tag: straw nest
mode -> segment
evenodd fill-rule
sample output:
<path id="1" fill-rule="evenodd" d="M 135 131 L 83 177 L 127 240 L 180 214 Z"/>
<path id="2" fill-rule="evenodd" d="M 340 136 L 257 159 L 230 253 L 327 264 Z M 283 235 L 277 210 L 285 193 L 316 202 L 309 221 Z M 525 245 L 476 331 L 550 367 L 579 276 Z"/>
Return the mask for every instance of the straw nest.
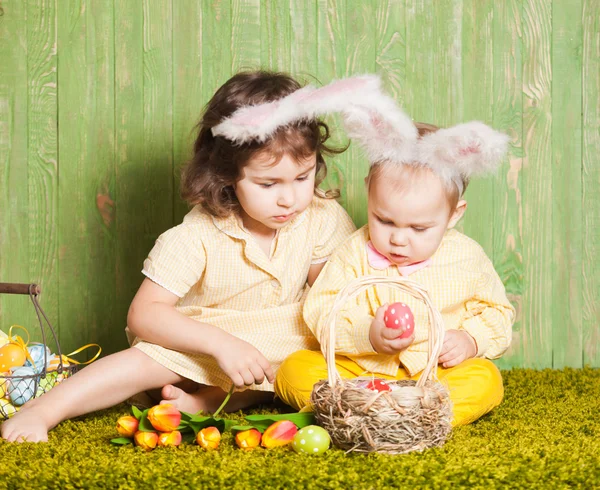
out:
<path id="1" fill-rule="evenodd" d="M 401 277 L 395 278 L 366 276 L 350 282 L 337 296 L 321 339 L 321 346 L 327 362 L 328 379 L 315 384 L 311 397 L 317 422 L 328 431 L 335 445 L 345 450 L 365 453 L 372 452 L 399 454 L 443 445 L 451 432 L 452 408 L 447 388 L 437 381 L 436 369 L 444 338 L 444 329 L 441 314 L 434 307 L 426 290 L 416 282 Z M 374 377 L 357 378 L 352 380 L 342 379 L 337 371 L 335 363 L 335 326 L 337 314 L 346 302 L 360 294 L 364 290 L 375 285 L 384 285 L 403 290 L 424 302 L 428 309 L 430 318 L 429 351 L 428 363 L 418 381 L 406 380 L 385 380 L 392 391 L 377 392 L 365 387 L 365 380 L 378 379 Z"/>

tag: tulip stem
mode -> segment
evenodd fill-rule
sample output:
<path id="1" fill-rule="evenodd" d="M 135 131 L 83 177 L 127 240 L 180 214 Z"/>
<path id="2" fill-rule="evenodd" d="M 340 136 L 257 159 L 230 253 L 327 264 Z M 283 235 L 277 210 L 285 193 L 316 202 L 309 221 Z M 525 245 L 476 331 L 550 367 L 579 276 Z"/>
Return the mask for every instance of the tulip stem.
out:
<path id="1" fill-rule="evenodd" d="M 227 395 L 222 403 L 217 410 L 213 413 L 213 417 L 215 417 L 221 412 L 228 402 L 234 390 L 234 385 L 232 385 Z"/>

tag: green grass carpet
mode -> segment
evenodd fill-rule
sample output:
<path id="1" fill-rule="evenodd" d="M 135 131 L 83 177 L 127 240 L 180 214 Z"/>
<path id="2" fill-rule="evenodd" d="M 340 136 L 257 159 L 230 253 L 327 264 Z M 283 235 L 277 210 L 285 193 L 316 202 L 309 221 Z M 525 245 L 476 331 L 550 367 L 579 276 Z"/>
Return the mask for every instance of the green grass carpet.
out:
<path id="1" fill-rule="evenodd" d="M 207 452 L 194 445 L 155 450 L 149 454 L 131 446 L 113 447 L 108 442 L 115 434 L 114 425 L 118 416 L 129 412 L 125 405 L 62 424 L 50 433 L 49 444 L 11 444 L 0 441 L 0 488 L 64 489 L 83 488 L 228 488 L 251 489 L 274 488 L 329 488 L 352 489 L 401 488 L 545 488 L 600 488 L 600 369 L 573 370 L 561 371 L 516 370 L 504 373 L 506 392 L 504 403 L 492 413 L 470 426 L 456 429 L 448 443 L 442 448 L 399 456 L 347 454 L 340 450 L 331 450 L 321 456 L 297 455 L 289 448 L 245 452 L 235 449 L 231 434 L 226 434 L 218 451 Z M 242 413 L 232 415 L 240 419 Z"/>

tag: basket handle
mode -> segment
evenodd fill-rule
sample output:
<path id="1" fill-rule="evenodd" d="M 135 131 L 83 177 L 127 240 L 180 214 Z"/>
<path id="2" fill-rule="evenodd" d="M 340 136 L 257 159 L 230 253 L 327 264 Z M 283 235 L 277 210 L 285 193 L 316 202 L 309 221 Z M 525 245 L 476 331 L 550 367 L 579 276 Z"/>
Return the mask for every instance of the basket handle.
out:
<path id="1" fill-rule="evenodd" d="M 12 294 L 33 295 L 37 295 L 41 294 L 41 287 L 36 284 L 14 283 L 0 283 L 0 294 Z"/>
<path id="2" fill-rule="evenodd" d="M 386 285 L 407 292 L 417 299 L 423 301 L 428 308 L 430 323 L 430 332 L 428 344 L 428 362 L 417 383 L 418 388 L 423 386 L 428 379 L 437 380 L 437 373 L 436 369 L 443 344 L 445 330 L 441 313 L 435 308 L 427 291 L 423 286 L 414 281 L 400 277 L 363 276 L 348 283 L 337 295 L 330 313 L 327 319 L 326 326 L 321 333 L 321 348 L 326 360 L 329 384 L 333 387 L 336 383 L 341 382 L 341 377 L 336 367 L 335 360 L 335 328 L 337 315 L 346 302 L 354 298 L 370 287 L 377 285 Z"/>

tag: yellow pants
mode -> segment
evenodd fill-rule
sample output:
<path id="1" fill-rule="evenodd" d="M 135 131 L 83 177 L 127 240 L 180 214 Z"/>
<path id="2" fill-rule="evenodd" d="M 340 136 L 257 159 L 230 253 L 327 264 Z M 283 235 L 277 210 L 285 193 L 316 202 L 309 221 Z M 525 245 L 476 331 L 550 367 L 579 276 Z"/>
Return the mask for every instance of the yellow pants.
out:
<path id="1" fill-rule="evenodd" d="M 446 369 L 438 367 L 438 379 L 448 387 L 453 405 L 453 426 L 465 425 L 473 422 L 490 411 L 501 403 L 504 394 L 502 379 L 498 368 L 489 360 L 476 358 L 467 360 L 457 366 Z M 275 392 L 282 401 L 298 410 L 303 409 L 309 405 L 310 396 L 314 383 L 327 378 L 327 367 L 323 355 L 318 351 L 303 350 L 290 355 L 282 364 L 277 372 L 275 384 Z M 336 356 L 336 367 L 342 378 L 352 378 L 366 375 L 363 369 L 351 359 L 343 356 Z M 404 368 L 400 368 L 396 377 L 377 374 L 377 377 L 400 380 L 405 379 L 418 380 L 420 373 L 411 378 Z"/>

